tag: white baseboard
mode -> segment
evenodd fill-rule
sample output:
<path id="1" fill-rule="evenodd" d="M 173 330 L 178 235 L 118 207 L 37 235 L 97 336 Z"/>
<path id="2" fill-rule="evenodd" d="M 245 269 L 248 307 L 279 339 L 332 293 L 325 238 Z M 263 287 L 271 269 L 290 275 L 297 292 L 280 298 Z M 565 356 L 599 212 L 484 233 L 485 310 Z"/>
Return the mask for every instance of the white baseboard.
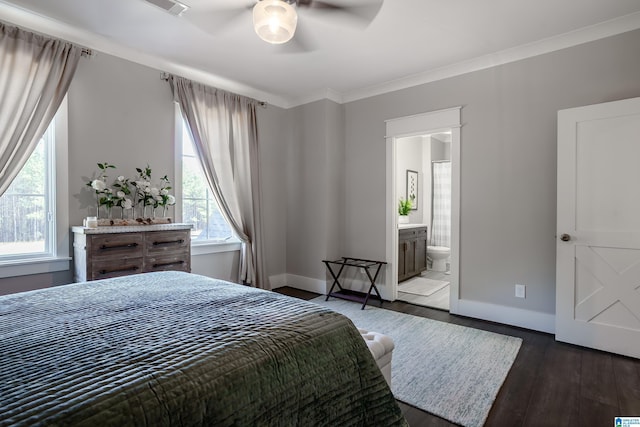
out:
<path id="1" fill-rule="evenodd" d="M 504 324 L 548 333 L 555 334 L 555 315 L 547 313 L 493 304 L 475 301 L 458 299 L 457 309 L 450 313 L 485 320 L 492 321 Z"/>
<path id="2" fill-rule="evenodd" d="M 281 275 L 269 277 L 278 277 L 278 283 L 284 283 L 278 286 L 274 286 L 272 281 L 272 288 L 285 286 L 289 286 L 298 289 L 321 294 L 326 296 L 327 290 L 327 283 L 325 280 L 317 279 L 291 274 L 281 274 Z"/>
<path id="3" fill-rule="evenodd" d="M 270 289 L 274 289 L 282 287 L 287 286 L 287 274 L 282 273 L 284 274 L 273 275 L 268 278 L 270 286 Z"/>
<path id="4" fill-rule="evenodd" d="M 457 300 L 457 309 L 452 308 L 451 313 L 483 320 L 491 321 L 513 326 L 554 334 L 555 330 L 555 315 L 547 313 L 469 300 Z M 327 294 L 330 283 L 324 280 L 289 274 L 281 274 L 269 277 L 272 288 L 288 286 L 298 289 L 325 295 Z M 343 284 L 346 288 L 359 291 L 367 291 L 366 283 L 356 279 L 344 279 Z M 386 297 L 384 286 L 378 285 L 384 299 Z"/>
<path id="5" fill-rule="evenodd" d="M 327 294 L 332 283 L 331 280 L 324 281 L 324 280 L 289 274 L 271 275 L 269 279 L 272 289 L 285 286 L 289 286 L 298 289 L 318 293 L 323 295 Z M 370 285 L 369 283 L 359 279 L 347 278 L 341 278 L 339 283 L 346 289 L 359 292 L 367 292 Z M 384 300 L 391 300 L 390 296 L 385 285 L 380 283 L 375 283 Z M 371 293 L 375 296 L 375 291 Z"/>

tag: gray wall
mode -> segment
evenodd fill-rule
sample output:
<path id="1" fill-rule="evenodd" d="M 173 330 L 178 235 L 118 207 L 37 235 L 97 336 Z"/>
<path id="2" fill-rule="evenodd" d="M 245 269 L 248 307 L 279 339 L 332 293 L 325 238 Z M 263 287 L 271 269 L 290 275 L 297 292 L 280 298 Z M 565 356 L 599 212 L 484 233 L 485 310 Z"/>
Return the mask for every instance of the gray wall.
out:
<path id="1" fill-rule="evenodd" d="M 290 145 L 287 151 L 287 243 L 286 247 L 287 259 L 287 273 L 317 279 L 325 279 L 325 268 L 321 261 L 328 258 L 335 258 L 343 255 L 345 194 L 344 189 L 345 160 L 344 151 L 344 115 L 342 106 L 332 101 L 324 100 L 290 109 Z"/>
<path id="2" fill-rule="evenodd" d="M 406 200 L 407 180 L 407 170 L 412 170 L 418 172 L 418 205 L 416 210 L 412 209 L 409 214 L 409 223 L 422 223 L 425 209 L 431 202 L 425 198 L 431 193 L 426 191 L 424 184 L 425 173 L 430 173 L 424 167 L 423 150 L 428 150 L 430 143 L 421 136 L 409 137 L 400 139 L 397 144 L 396 163 L 396 192 L 398 199 Z"/>
<path id="3" fill-rule="evenodd" d="M 80 225 L 84 217 L 95 212 L 95 196 L 85 185 L 97 168 L 96 162 L 109 162 L 118 168 L 108 174 L 111 180 L 120 174 L 133 177 L 136 167 L 152 166 L 155 181 L 166 173 L 173 182 L 175 178 L 174 123 L 174 106 L 168 82 L 161 80 L 159 71 L 108 55 L 99 52 L 94 58 L 82 59 L 69 91 L 69 211 L 70 225 Z M 286 195 L 284 191 L 285 169 L 281 155 L 286 145 L 284 129 L 285 111 L 270 105 L 267 109 L 258 108 L 258 116 L 261 170 L 265 211 L 264 220 L 268 275 L 281 274 L 285 271 L 285 219 L 279 214 L 286 203 Z M 238 252 L 194 256 L 192 260 L 192 272 L 229 280 L 237 280 Z M 39 288 L 72 282 L 72 270 L 65 272 L 0 279 L 0 294 Z"/>
<path id="4" fill-rule="evenodd" d="M 323 280 L 326 276 L 321 259 L 344 255 L 385 259 L 385 120 L 462 105 L 461 248 L 460 295 L 463 299 L 554 313 L 555 296 L 556 114 L 561 109 L 640 96 L 640 31 L 635 31 L 509 64 L 341 105 L 325 100 L 284 111 L 271 106 L 258 110 L 268 275 L 289 274 Z M 81 192 L 97 161 L 109 161 L 125 171 L 148 162 L 156 171 L 173 175 L 173 109 L 167 84 L 159 79 L 158 71 L 101 54 L 91 60 L 82 60 L 70 93 L 70 142 L 69 205 L 71 222 L 77 224 L 87 212 L 87 204 Z M 19 290 L 68 282 L 71 273 L 0 279 L 0 290 Z M 514 299 L 513 284 L 527 284 L 527 299 Z M 228 262 L 235 262 L 232 255 L 220 274 L 229 275 Z"/>
<path id="5" fill-rule="evenodd" d="M 379 259 L 385 259 L 385 120 L 462 105 L 461 156 L 461 205 L 460 298 L 550 313 L 555 311 L 556 128 L 556 112 L 561 109 L 640 96 L 640 30 L 505 65 L 345 104 L 346 131 L 346 222 L 345 245 L 346 252 Z M 514 283 L 527 284 L 527 299 L 514 299 Z"/>

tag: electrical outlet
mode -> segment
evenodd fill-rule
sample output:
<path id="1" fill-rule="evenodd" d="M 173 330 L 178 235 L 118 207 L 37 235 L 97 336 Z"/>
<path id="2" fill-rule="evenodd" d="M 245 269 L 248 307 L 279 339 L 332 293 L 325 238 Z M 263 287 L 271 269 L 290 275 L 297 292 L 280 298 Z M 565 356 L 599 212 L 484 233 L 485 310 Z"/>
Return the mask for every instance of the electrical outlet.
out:
<path id="1" fill-rule="evenodd" d="M 524 285 L 519 284 L 515 284 L 515 296 L 519 298 L 526 298 L 526 286 Z"/>

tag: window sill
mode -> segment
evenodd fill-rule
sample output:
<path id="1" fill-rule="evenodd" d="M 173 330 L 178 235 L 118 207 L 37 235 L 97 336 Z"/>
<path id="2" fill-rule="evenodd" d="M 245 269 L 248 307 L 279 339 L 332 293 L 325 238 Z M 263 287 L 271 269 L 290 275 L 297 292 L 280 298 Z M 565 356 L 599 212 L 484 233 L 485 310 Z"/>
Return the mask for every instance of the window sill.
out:
<path id="1" fill-rule="evenodd" d="M 233 240 L 233 241 L 197 243 L 192 242 L 191 251 L 192 256 L 226 252 L 239 251 L 242 247 L 242 242 L 238 240 Z"/>
<path id="2" fill-rule="evenodd" d="M 12 277 L 39 274 L 64 271 L 71 269 L 69 263 L 71 259 L 70 257 L 47 257 L 45 258 L 29 258 L 18 260 L 9 260 L 0 262 L 0 278 Z"/>

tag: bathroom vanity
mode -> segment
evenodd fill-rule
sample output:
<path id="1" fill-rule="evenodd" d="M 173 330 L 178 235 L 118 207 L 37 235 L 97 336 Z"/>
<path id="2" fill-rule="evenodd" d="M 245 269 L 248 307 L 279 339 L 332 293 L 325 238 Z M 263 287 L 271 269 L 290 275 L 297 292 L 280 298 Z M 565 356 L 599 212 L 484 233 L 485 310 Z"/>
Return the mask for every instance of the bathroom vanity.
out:
<path id="1" fill-rule="evenodd" d="M 427 226 L 423 224 L 402 224 L 398 226 L 398 283 L 418 275 L 427 269 Z"/>

